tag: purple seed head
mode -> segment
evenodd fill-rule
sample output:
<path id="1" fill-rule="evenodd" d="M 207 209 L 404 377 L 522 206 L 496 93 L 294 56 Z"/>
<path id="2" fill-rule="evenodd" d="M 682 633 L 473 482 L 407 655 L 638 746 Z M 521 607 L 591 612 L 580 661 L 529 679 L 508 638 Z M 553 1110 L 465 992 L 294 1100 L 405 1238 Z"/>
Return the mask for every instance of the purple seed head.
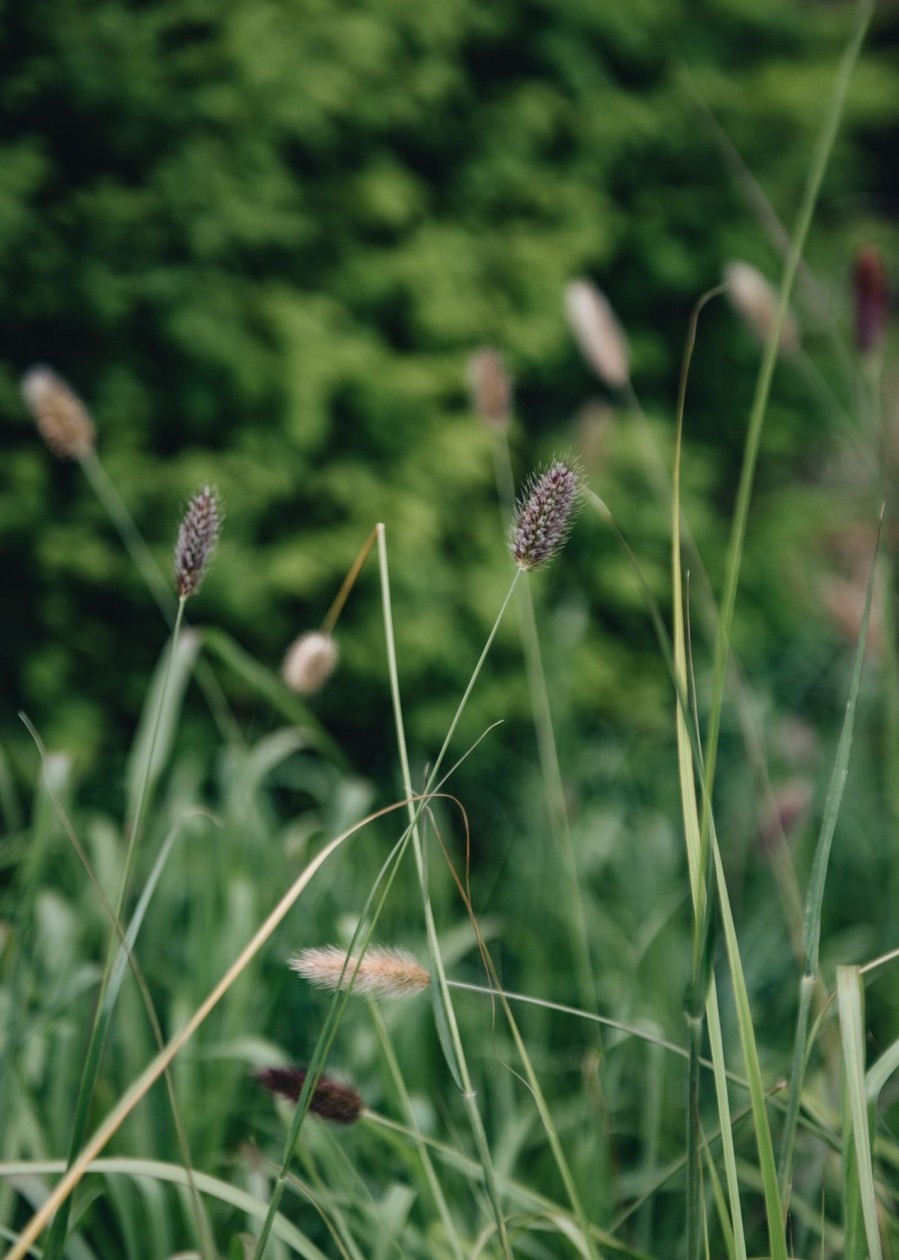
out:
<path id="1" fill-rule="evenodd" d="M 874 246 L 864 246 L 856 256 L 852 276 L 855 313 L 855 328 L 856 346 L 861 354 L 867 354 L 878 347 L 885 336 L 889 312 L 889 298 L 886 272 L 880 252 Z"/>
<path id="2" fill-rule="evenodd" d="M 534 474 L 525 487 L 517 506 L 510 537 L 510 550 L 517 565 L 524 570 L 533 570 L 549 562 L 564 545 L 568 537 L 578 505 L 581 477 L 580 469 L 570 462 L 555 461 L 545 471 Z"/>
<path id="3" fill-rule="evenodd" d="M 320 1076 L 313 1092 L 309 1108 L 312 1113 L 335 1123 L 349 1125 L 359 1119 L 363 1108 L 363 1102 L 357 1090 L 352 1086 L 339 1083 L 325 1076 Z M 294 1102 L 298 1102 L 307 1074 L 306 1068 L 289 1068 L 273 1067 L 260 1070 L 255 1075 L 260 1085 L 271 1093 L 282 1096 Z"/>
<path id="4" fill-rule="evenodd" d="M 178 592 L 182 599 L 197 593 L 216 549 L 220 532 L 223 514 L 217 492 L 207 485 L 191 499 L 182 521 L 175 549 L 174 568 Z"/>

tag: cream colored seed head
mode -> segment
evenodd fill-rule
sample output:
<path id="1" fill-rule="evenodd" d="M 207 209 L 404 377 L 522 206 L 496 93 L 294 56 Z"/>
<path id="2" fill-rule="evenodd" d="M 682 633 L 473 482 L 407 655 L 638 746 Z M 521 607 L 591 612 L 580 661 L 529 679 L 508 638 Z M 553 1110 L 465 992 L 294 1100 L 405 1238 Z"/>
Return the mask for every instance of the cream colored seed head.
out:
<path id="1" fill-rule="evenodd" d="M 626 339 L 609 302 L 596 286 L 584 279 L 577 279 L 568 284 L 565 291 L 565 309 L 570 329 L 586 361 L 601 380 L 614 389 L 623 388 L 630 379 L 629 353 Z"/>
<path id="2" fill-rule="evenodd" d="M 778 306 L 778 296 L 776 291 L 756 268 L 742 261 L 732 261 L 724 267 L 724 277 L 730 300 L 734 308 L 760 341 L 766 341 L 775 322 Z M 798 323 L 794 314 L 787 309 L 780 334 L 779 349 L 781 353 L 795 352 L 799 345 Z"/>
<path id="3" fill-rule="evenodd" d="M 87 453 L 95 444 L 95 427 L 84 405 L 67 383 L 48 367 L 38 366 L 29 370 L 22 379 L 21 386 L 24 399 L 46 444 L 54 454 L 63 459 L 78 459 Z"/>
<path id="4" fill-rule="evenodd" d="M 290 967 L 315 986 L 332 991 L 348 988 L 353 979 L 353 992 L 388 999 L 410 996 L 423 990 L 430 984 L 430 975 L 407 950 L 394 947 L 371 947 L 363 957 L 357 968 L 358 956 L 349 956 L 338 945 L 305 949 L 290 960 Z"/>
<path id="5" fill-rule="evenodd" d="M 339 655 L 336 642 L 330 635 L 316 631 L 303 634 L 295 640 L 286 654 L 282 668 L 282 677 L 289 688 L 301 695 L 311 694 L 320 689 L 334 671 Z"/>

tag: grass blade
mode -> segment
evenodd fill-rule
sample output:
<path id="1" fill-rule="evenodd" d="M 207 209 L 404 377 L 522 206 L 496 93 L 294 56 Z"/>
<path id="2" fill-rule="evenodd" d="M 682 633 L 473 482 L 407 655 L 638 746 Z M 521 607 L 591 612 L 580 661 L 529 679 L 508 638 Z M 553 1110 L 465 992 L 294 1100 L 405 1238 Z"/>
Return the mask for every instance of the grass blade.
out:
<path id="1" fill-rule="evenodd" d="M 861 685 L 880 539 L 879 529 L 868 587 L 860 634 L 856 650 L 845 714 L 827 796 L 808 889 L 805 918 L 805 962 L 800 986 L 796 1033 L 794 1043 L 787 1111 L 782 1138 L 780 1169 L 780 1185 L 784 1203 L 788 1205 L 795 1142 L 808 1050 L 808 1039 L 812 1000 L 817 985 L 823 899 L 828 865 L 836 822 L 848 774 L 858 697 Z"/>
<path id="2" fill-rule="evenodd" d="M 837 996 L 843 1052 L 845 1085 L 849 1103 L 849 1114 L 856 1175 L 862 1215 L 870 1260 L 883 1260 L 877 1212 L 866 1096 L 863 1015 L 863 991 L 858 967 L 840 965 L 837 969 Z M 851 1145 L 844 1142 L 844 1152 Z"/>

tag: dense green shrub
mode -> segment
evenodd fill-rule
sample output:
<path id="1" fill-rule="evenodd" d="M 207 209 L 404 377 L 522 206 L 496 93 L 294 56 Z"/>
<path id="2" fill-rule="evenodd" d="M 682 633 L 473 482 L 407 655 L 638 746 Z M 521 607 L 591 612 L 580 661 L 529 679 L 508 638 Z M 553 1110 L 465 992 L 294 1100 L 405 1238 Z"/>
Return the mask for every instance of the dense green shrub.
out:
<path id="1" fill-rule="evenodd" d="M 688 312 L 729 256 L 744 255 L 775 275 L 776 256 L 695 95 L 707 102 L 779 213 L 792 217 L 825 90 L 847 25 L 848 5 L 659 1 L 409 5 L 402 0 L 259 0 L 34 2 L 6 8 L 0 28 L 0 267 L 6 298 L 0 309 L 0 403 L 7 432 L 2 511 L 4 732 L 17 745 L 25 740 L 11 713 L 23 705 L 52 742 L 107 760 L 127 740 L 164 628 L 78 470 L 54 463 L 29 430 L 16 382 L 30 363 L 47 360 L 68 377 L 94 410 L 102 459 L 164 567 L 180 505 L 202 478 L 217 482 L 229 515 L 219 561 L 196 615 L 222 625 L 273 667 L 293 634 L 317 623 L 375 520 L 387 522 L 404 684 L 416 698 L 417 740 L 437 739 L 501 597 L 509 573 L 493 488 L 488 436 L 468 410 L 466 356 L 485 340 L 503 347 L 518 380 L 518 470 L 579 439 L 568 418 L 596 387 L 573 348 L 561 314 L 561 288 L 574 274 L 589 273 L 609 294 L 631 337 L 636 382 L 666 445 Z M 566 565 L 538 585 L 552 592 L 548 631 L 568 663 L 553 684 L 593 726 L 599 716 L 655 726 L 666 683 L 626 563 L 596 521 L 585 522 Z M 898 112 L 876 40 L 853 89 L 845 134 L 829 174 L 811 252 L 831 289 L 844 283 L 849 248 L 866 232 L 888 239 L 875 214 L 889 175 L 877 138 Z M 756 360 L 755 345 L 720 301 L 707 314 L 690 392 L 688 480 L 726 518 Z M 376 579 L 369 573 L 350 602 L 341 628 L 343 671 L 321 704 L 363 764 L 378 759 L 386 709 Z M 594 473 L 662 593 L 666 523 L 622 414 L 610 458 Z M 829 421 L 804 380 L 784 371 L 769 426 L 773 459 L 763 474 L 760 506 Z M 467 730 L 526 713 L 516 632 L 510 620 Z M 745 596 L 765 617 L 776 613 L 768 552 L 749 558 Z M 709 514 L 695 523 L 715 573 L 721 530 Z M 248 692 L 243 716 L 265 722 Z M 808 342 L 813 354 L 823 338 L 812 319 Z"/>

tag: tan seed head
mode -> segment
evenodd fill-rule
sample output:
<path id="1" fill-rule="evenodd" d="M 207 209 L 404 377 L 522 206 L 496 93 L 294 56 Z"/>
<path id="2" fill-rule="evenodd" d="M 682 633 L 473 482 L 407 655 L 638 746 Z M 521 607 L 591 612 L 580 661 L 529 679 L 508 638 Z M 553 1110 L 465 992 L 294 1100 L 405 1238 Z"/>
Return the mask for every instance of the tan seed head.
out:
<path id="1" fill-rule="evenodd" d="M 23 397 L 47 446 L 57 456 L 64 459 L 81 459 L 95 444 L 95 427 L 85 406 L 65 381 L 47 366 L 36 366 L 29 370 L 22 379 L 21 386 Z"/>
<path id="2" fill-rule="evenodd" d="M 371 947 L 358 963 L 357 957 L 336 946 L 305 949 L 290 960 L 290 967 L 316 987 L 332 991 L 348 988 L 353 979 L 353 992 L 385 999 L 399 998 L 414 995 L 430 985 L 430 975 L 407 950 L 394 947 Z"/>
<path id="3" fill-rule="evenodd" d="M 493 348 L 484 347 L 473 354 L 469 361 L 469 379 L 473 408 L 484 422 L 490 427 L 500 430 L 507 428 L 511 415 L 513 387 L 511 378 L 506 368 L 502 355 Z"/>
<path id="4" fill-rule="evenodd" d="M 570 329 L 586 361 L 596 374 L 612 389 L 621 389 L 629 382 L 630 373 L 627 341 L 609 302 L 596 286 L 586 279 L 576 279 L 567 285 L 565 292 L 565 309 Z"/>
<path id="5" fill-rule="evenodd" d="M 338 661 L 338 647 L 332 636 L 318 631 L 304 633 L 294 641 L 286 654 L 282 668 L 282 677 L 289 688 L 301 695 L 307 695 L 318 691 L 332 674 Z"/>
<path id="6" fill-rule="evenodd" d="M 756 268 L 742 261 L 732 261 L 724 267 L 724 277 L 731 303 L 736 311 L 761 342 L 766 341 L 775 322 L 778 306 L 778 296 L 776 291 Z M 799 336 L 798 323 L 794 314 L 787 310 L 780 333 L 779 348 L 780 353 L 793 353 L 799 348 Z"/>

